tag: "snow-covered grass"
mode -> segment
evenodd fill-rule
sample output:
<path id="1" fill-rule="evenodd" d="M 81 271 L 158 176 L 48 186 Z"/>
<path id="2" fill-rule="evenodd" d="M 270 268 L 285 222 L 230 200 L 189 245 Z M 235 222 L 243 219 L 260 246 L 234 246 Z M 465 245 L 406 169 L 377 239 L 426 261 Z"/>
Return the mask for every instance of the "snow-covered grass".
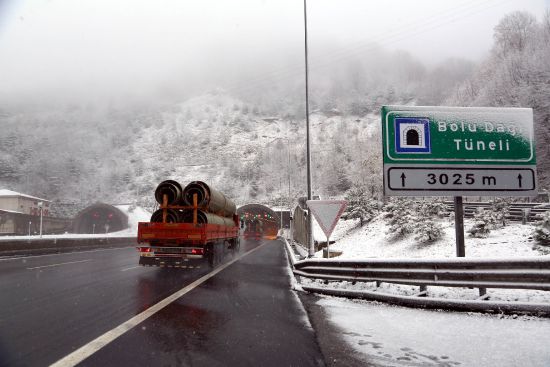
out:
<path id="1" fill-rule="evenodd" d="M 339 221 L 331 238 L 336 240 L 335 244 L 331 245 L 331 249 L 342 251 L 338 259 L 406 258 L 456 258 L 455 231 L 454 222 L 447 219 L 439 219 L 444 229 L 444 234 L 442 238 L 432 243 L 420 244 L 411 236 L 396 240 L 390 240 L 388 234 L 388 226 L 380 214 L 371 222 L 360 228 L 358 220 Z M 529 224 L 525 225 L 513 222 L 502 228 L 492 230 L 487 238 L 474 238 L 466 235 L 465 240 L 466 257 L 485 258 L 509 258 L 543 256 L 540 252 L 533 247 L 534 243 L 532 237 L 534 226 Z M 418 293 L 418 287 L 403 285 L 383 283 L 377 288 L 374 283 L 331 282 L 327 285 L 319 281 L 304 279 L 305 284 L 331 288 L 376 291 L 394 294 L 411 295 Z M 550 302 L 550 292 L 533 290 L 519 290 L 489 289 L 491 300 L 500 301 Z M 430 286 L 427 290 L 430 297 L 448 298 L 473 300 L 479 297 L 478 290 L 474 289 Z M 314 236 L 316 240 L 327 240 L 315 221 L 314 226 Z M 469 228 L 474 221 L 465 218 L 465 229 Z M 322 251 L 318 251 L 315 256 L 319 258 L 323 256 Z"/>
<path id="2" fill-rule="evenodd" d="M 486 315 L 478 313 L 451 312 L 411 309 L 372 302 L 322 296 L 317 303 L 325 310 L 329 321 L 337 325 L 343 339 L 358 352 L 365 363 L 384 366 L 510 366 L 524 365 L 541 366 L 550 366 L 550 352 L 546 346 L 550 344 L 550 320 L 518 315 Z M 358 220 L 339 221 L 331 238 L 337 241 L 330 247 L 344 252 L 338 259 L 402 258 L 456 258 L 454 223 L 446 219 L 438 220 L 443 227 L 443 238 L 429 244 L 420 244 L 411 236 L 393 241 L 388 238 L 388 226 L 381 215 L 361 228 Z M 533 247 L 534 243 L 532 237 L 534 226 L 511 223 L 504 227 L 492 230 L 487 238 L 473 238 L 466 235 L 466 257 L 485 258 L 507 258 L 544 256 Z M 303 284 L 340 289 L 363 290 L 410 296 L 419 292 L 418 286 L 383 283 L 377 288 L 375 283 L 325 282 L 301 278 Z M 491 301 L 550 303 L 550 292 L 533 290 L 487 289 Z M 427 286 L 428 297 L 473 300 L 479 297 L 478 289 Z M 315 222 L 314 237 L 317 241 L 325 241 L 325 236 Z M 474 222 L 466 218 L 465 225 L 466 231 Z M 315 257 L 322 257 L 322 251 L 318 251 Z"/>
<path id="3" fill-rule="evenodd" d="M 443 227 L 444 233 L 442 238 L 432 243 L 419 243 L 411 236 L 396 240 L 390 240 L 388 234 L 388 226 L 382 217 L 378 216 L 369 224 L 359 227 L 358 220 L 340 221 L 331 237 L 337 242 L 330 248 L 344 251 L 339 258 L 344 259 L 379 258 L 443 258 L 456 257 L 455 232 L 454 222 L 444 219 L 439 220 Z M 534 242 L 532 237 L 534 226 L 530 225 L 524 225 L 513 222 L 502 228 L 492 230 L 487 238 L 475 238 L 465 235 L 465 249 L 467 257 L 488 258 L 517 257 L 529 257 L 542 255 L 539 251 L 533 248 Z M 326 240 L 320 229 L 316 224 L 314 231 L 315 240 Z M 465 231 L 474 223 L 469 219 L 465 219 Z M 322 253 L 320 250 L 315 256 L 322 257 Z"/>

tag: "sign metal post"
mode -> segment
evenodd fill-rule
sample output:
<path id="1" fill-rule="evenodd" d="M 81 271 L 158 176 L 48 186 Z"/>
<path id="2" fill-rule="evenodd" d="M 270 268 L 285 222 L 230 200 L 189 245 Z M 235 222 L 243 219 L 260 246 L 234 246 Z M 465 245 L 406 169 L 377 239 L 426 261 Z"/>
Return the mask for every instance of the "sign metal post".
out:
<path id="1" fill-rule="evenodd" d="M 465 257 L 465 250 L 464 227 L 463 204 L 463 200 L 462 196 L 455 196 L 454 199 L 455 223 L 456 252 L 457 257 Z"/>

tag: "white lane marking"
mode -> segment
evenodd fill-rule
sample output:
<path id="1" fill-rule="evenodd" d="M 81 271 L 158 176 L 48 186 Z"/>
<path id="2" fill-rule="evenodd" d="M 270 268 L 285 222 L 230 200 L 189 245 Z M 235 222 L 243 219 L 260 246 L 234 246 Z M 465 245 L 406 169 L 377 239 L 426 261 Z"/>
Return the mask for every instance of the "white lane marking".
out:
<path id="1" fill-rule="evenodd" d="M 136 266 L 135 266 L 127 268 L 121 269 L 121 271 L 125 271 L 141 267 L 138 265 Z"/>
<path id="2" fill-rule="evenodd" d="M 89 253 L 107 251 L 120 250 L 132 248 L 136 248 L 138 246 L 129 246 L 125 247 L 109 248 L 103 249 L 87 250 L 81 251 L 77 251 L 62 253 L 45 254 L 41 255 L 18 256 L 10 257 L 0 258 L 0 261 L 9 261 L 25 259 L 34 258 L 35 258 L 64 255 L 72 255 L 82 253 Z"/>
<path id="3" fill-rule="evenodd" d="M 53 267 L 70 264 L 81 263 L 90 261 L 93 259 L 85 259 L 87 260 L 83 260 L 68 262 L 55 264 L 40 266 L 32 267 L 26 269 L 30 270 L 39 269 L 44 268 Z"/>
<path id="4" fill-rule="evenodd" d="M 52 367 L 71 367 L 76 365 L 93 354 L 101 349 L 114 340 L 127 332 L 167 306 L 176 300 L 200 285 L 237 261 L 257 250 L 269 242 L 264 242 L 263 244 L 251 250 L 223 265 L 217 268 L 161 301 L 146 310 L 95 339 L 49 366 Z"/>

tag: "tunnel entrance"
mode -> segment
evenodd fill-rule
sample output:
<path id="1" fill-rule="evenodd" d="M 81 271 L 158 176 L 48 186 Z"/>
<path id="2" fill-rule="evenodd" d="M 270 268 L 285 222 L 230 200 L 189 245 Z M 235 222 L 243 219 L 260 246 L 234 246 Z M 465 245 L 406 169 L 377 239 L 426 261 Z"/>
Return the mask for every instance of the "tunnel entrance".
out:
<path id="1" fill-rule="evenodd" d="M 407 131 L 406 136 L 406 144 L 409 145 L 419 145 L 420 143 L 420 139 L 419 134 L 415 129 L 411 129 Z"/>
<path id="2" fill-rule="evenodd" d="M 77 214 L 73 222 L 73 233 L 90 234 L 107 233 L 119 231 L 128 228 L 128 219 L 127 215 L 117 208 L 111 205 L 102 203 L 96 203 L 84 209 Z"/>
<path id="3" fill-rule="evenodd" d="M 279 226 L 279 218 L 278 214 L 268 207 L 260 204 L 249 204 L 238 208 L 237 213 L 239 215 L 241 223 L 241 230 L 245 238 L 250 237 L 273 239 L 277 237 Z"/>

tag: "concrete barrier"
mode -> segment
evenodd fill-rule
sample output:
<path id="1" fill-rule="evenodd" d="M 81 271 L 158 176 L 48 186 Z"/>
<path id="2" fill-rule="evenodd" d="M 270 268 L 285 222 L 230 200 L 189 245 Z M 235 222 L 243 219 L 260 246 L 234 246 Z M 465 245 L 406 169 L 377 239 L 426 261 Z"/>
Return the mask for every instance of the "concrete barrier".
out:
<path id="1" fill-rule="evenodd" d="M 94 237 L 92 238 L 53 238 L 19 239 L 0 241 L 0 256 L 31 255 L 66 252 L 87 249 L 109 248 L 120 247 L 126 247 L 137 246 L 136 237 Z"/>

